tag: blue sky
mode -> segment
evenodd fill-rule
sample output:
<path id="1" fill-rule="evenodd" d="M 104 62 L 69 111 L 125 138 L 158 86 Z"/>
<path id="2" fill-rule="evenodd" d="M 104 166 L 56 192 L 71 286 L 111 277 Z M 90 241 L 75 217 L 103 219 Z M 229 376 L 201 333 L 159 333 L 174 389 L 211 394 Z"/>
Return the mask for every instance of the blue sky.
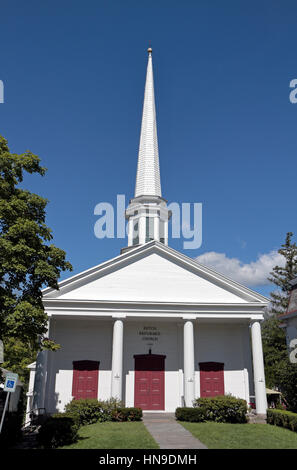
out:
<path id="1" fill-rule="evenodd" d="M 101 201 L 116 203 L 116 194 L 125 194 L 127 200 L 133 196 L 135 180 L 148 44 L 152 42 L 162 189 L 163 195 L 170 202 L 203 202 L 203 244 L 198 250 L 183 250 L 182 240 L 171 240 L 170 245 L 192 257 L 198 257 L 264 294 L 271 292 L 271 286 L 264 286 L 265 273 L 277 258 L 273 251 L 279 248 L 288 230 L 296 233 L 296 182 L 297 106 L 289 102 L 289 82 L 297 76 L 296 45 L 297 4 L 293 1 L 212 1 L 166 0 L 145 2 L 132 0 L 32 1 L 27 2 L 15 1 L 2 4 L 0 38 L 1 49 L 0 78 L 4 83 L 5 101 L 0 107 L 0 133 L 8 139 L 11 151 L 20 153 L 28 149 L 39 156 L 48 170 L 44 178 L 26 177 L 25 186 L 49 199 L 47 223 L 53 229 L 55 245 L 65 249 L 76 273 L 117 255 L 127 241 L 120 239 L 98 240 L 94 235 L 94 206 Z"/>

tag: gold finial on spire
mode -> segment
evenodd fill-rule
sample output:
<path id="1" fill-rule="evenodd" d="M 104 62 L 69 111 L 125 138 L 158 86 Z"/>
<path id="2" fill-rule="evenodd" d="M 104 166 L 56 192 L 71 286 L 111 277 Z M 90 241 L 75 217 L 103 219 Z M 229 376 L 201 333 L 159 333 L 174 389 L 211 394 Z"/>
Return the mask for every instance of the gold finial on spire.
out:
<path id="1" fill-rule="evenodd" d="M 152 53 L 152 49 L 150 46 L 147 50 L 147 51 L 150 55 Z"/>

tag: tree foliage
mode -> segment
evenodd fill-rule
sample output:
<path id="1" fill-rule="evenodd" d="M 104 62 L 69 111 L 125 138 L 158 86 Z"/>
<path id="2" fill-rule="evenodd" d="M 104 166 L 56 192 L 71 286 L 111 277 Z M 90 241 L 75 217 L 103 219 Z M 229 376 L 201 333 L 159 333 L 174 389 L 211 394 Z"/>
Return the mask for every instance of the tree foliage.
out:
<path id="1" fill-rule="evenodd" d="M 285 311 L 288 307 L 289 295 L 291 287 L 289 281 L 297 277 L 297 245 L 291 241 L 293 234 L 292 232 L 287 232 L 285 242 L 277 252 L 285 258 L 285 266 L 283 267 L 277 265 L 273 269 L 268 280 L 277 286 L 278 290 L 269 294 L 271 295 L 272 313 L 277 313 L 279 314 Z"/>
<path id="2" fill-rule="evenodd" d="M 42 288 L 50 287 L 58 290 L 58 280 L 62 271 L 72 270 L 71 264 L 67 261 L 65 252 L 51 243 L 53 236 L 51 230 L 45 223 L 47 199 L 20 187 L 25 174 L 38 174 L 44 177 L 46 169 L 40 165 L 40 158 L 28 151 L 22 154 L 14 154 L 9 151 L 6 139 L 0 136 L 0 336 L 4 343 L 5 351 L 5 365 L 9 362 L 12 368 L 17 365 L 25 351 L 30 355 L 38 346 L 38 336 L 46 334 L 47 316 L 42 305 Z M 45 342 L 43 346 L 50 349 L 55 349 L 56 345 L 52 342 Z M 14 353 L 11 344 L 15 344 Z"/>
<path id="3" fill-rule="evenodd" d="M 266 318 L 262 325 L 262 336 L 265 371 L 266 386 L 270 388 L 276 387 L 278 382 L 278 368 L 283 366 L 284 361 L 286 363 L 288 359 L 285 331 L 280 327 L 281 321 L 274 315 L 269 318 Z"/>
<path id="4" fill-rule="evenodd" d="M 262 335 L 265 370 L 266 385 L 271 388 L 275 388 L 282 392 L 290 410 L 297 412 L 297 369 L 296 364 L 291 364 L 289 359 L 287 347 L 285 330 L 278 315 L 286 311 L 288 305 L 289 295 L 291 288 L 289 281 L 297 277 L 297 248 L 295 243 L 292 243 L 293 232 L 288 232 L 286 236 L 285 242 L 278 251 L 285 259 L 285 267 L 275 266 L 270 274 L 269 281 L 274 283 L 277 287 L 279 291 L 271 293 L 271 302 L 272 306 L 270 311 L 262 325 Z"/>

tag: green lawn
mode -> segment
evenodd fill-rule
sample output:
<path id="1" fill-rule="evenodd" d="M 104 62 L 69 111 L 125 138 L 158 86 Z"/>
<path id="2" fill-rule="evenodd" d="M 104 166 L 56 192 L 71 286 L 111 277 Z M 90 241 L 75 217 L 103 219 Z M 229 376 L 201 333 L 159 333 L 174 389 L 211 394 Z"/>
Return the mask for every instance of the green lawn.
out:
<path id="1" fill-rule="evenodd" d="M 142 422 L 125 422 L 121 423 L 109 422 L 104 423 L 97 423 L 84 426 L 79 429 L 79 440 L 75 443 L 61 448 L 65 449 L 156 449 L 160 447 L 158 445 L 146 429 Z"/>
<path id="2" fill-rule="evenodd" d="M 197 423 L 179 422 L 210 449 L 297 449 L 297 433 L 291 431 L 283 428 L 267 424 L 234 424 L 207 422 L 205 423 Z"/>

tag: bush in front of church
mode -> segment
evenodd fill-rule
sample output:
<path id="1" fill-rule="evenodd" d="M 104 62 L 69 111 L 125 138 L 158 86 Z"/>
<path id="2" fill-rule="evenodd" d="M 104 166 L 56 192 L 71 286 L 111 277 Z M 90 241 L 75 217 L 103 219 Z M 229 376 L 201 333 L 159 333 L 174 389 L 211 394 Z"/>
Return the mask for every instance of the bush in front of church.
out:
<path id="1" fill-rule="evenodd" d="M 38 445 L 44 448 L 56 448 L 62 446 L 71 444 L 77 441 L 79 425 L 79 420 L 77 416 L 74 416 L 68 413 L 58 413 L 47 418 L 40 428 L 38 433 L 37 438 Z"/>
<path id="2" fill-rule="evenodd" d="M 78 417 L 80 425 L 84 425 L 91 424 L 98 422 L 104 422 L 112 420 L 112 411 L 118 406 L 122 405 L 120 401 L 118 404 L 114 401 L 99 401 L 96 399 L 76 399 L 78 400 L 73 400 L 65 406 L 65 411 L 69 413 Z"/>
<path id="3" fill-rule="evenodd" d="M 182 407 L 180 407 L 176 409 L 175 414 L 176 419 L 180 421 L 197 422 L 202 422 L 206 421 L 206 414 L 204 409 L 202 408 Z"/>
<path id="4" fill-rule="evenodd" d="M 117 408 L 112 411 L 112 420 L 115 421 L 119 422 L 130 421 L 141 421 L 142 417 L 142 409 L 133 407 L 128 408 L 126 407 L 119 407 L 121 408 Z"/>
<path id="5" fill-rule="evenodd" d="M 193 404 L 195 408 L 204 410 L 207 421 L 212 421 L 226 423 L 247 423 L 247 403 L 245 400 L 237 398 L 231 395 L 224 395 L 222 396 L 208 397 L 204 397 L 196 399 Z"/>
<path id="6" fill-rule="evenodd" d="M 275 409 L 268 409 L 267 412 L 267 423 L 270 424 L 286 428 L 291 430 L 295 432 L 297 432 L 297 413 L 295 413 L 283 410 Z"/>
<path id="7" fill-rule="evenodd" d="M 65 406 L 65 411 L 78 418 L 80 426 L 98 422 L 115 421 L 140 421 L 142 417 L 142 410 L 138 408 L 126 408 L 121 401 L 113 398 L 105 401 L 100 401 L 96 399 L 81 399 L 73 400 Z"/>

